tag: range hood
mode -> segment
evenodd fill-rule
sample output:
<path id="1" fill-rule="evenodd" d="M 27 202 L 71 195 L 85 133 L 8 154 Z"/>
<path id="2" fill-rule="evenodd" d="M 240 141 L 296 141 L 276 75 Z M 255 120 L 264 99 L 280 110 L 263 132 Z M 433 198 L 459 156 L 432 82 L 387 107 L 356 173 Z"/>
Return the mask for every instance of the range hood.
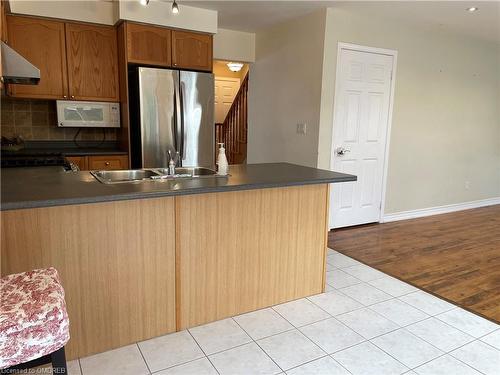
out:
<path id="1" fill-rule="evenodd" d="M 1 46 L 2 77 L 4 83 L 15 84 L 26 84 L 37 85 L 40 79 L 40 70 L 9 46 L 2 41 Z"/>

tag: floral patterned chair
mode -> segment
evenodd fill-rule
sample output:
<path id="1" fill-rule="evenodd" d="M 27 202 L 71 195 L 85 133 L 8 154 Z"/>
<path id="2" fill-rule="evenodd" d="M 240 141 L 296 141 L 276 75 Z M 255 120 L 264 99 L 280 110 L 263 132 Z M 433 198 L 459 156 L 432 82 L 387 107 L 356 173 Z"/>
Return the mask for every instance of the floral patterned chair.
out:
<path id="1" fill-rule="evenodd" d="M 43 364 L 52 363 L 53 374 L 67 374 L 66 362 L 64 348 L 69 339 L 69 322 L 64 297 L 64 292 L 57 271 L 53 268 L 49 268 L 9 275 L 0 279 L 0 294 L 1 298 L 0 313 L 0 373 L 16 374 L 18 370 L 22 370 L 38 366 Z"/>

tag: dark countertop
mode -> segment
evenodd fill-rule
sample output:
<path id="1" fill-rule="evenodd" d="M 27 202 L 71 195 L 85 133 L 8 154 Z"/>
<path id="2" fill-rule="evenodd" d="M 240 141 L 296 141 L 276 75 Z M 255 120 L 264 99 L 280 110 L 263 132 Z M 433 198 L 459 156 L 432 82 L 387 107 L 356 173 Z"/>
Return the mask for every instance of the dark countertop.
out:
<path id="1" fill-rule="evenodd" d="M 71 149 L 58 149 L 57 151 L 61 153 L 66 156 L 77 156 L 98 155 L 127 155 L 129 152 L 118 150 L 113 149 L 93 148 L 80 148 L 76 149 L 75 148 Z"/>
<path id="2" fill-rule="evenodd" d="M 143 181 L 130 183 L 110 184 L 103 184 L 97 181 L 88 171 L 76 172 L 64 172 L 61 167 L 9 168 L 1 169 L 1 210 L 7 210 L 113 201 L 181 195 L 256 189 L 304 185 L 356 181 L 356 176 L 312 168 L 286 163 L 271 163 L 267 164 L 232 165 L 229 169 L 230 176 L 221 178 L 202 178 L 170 180 Z"/>
<path id="3" fill-rule="evenodd" d="M 128 152 L 115 149 L 103 148 L 87 147 L 82 148 L 54 148 L 50 149 L 44 148 L 36 148 L 24 149 L 17 151 L 2 151 L 2 155 L 14 156 L 21 155 L 33 155 L 49 153 L 60 153 L 66 156 L 76 156 L 99 155 L 124 155 L 128 154 Z"/>
<path id="4" fill-rule="evenodd" d="M 27 141 L 24 148 L 16 151 L 5 148 L 2 149 L 2 155 L 8 156 L 29 155 L 52 153 L 60 153 L 67 156 L 107 155 L 126 155 L 127 151 L 120 150 L 117 142 L 113 141 L 98 142 L 92 141 L 80 141 L 78 147 L 73 141 Z"/>

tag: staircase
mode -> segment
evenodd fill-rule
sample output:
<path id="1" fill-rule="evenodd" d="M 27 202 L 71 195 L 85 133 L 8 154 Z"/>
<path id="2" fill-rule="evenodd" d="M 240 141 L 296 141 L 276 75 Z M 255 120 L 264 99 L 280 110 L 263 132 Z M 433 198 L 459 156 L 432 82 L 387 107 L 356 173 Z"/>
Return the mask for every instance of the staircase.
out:
<path id="1" fill-rule="evenodd" d="M 227 160 L 229 164 L 241 164 L 246 162 L 247 154 L 247 105 L 248 79 L 249 75 L 247 73 L 241 84 L 239 89 L 223 123 L 216 123 L 216 142 L 225 144 Z"/>

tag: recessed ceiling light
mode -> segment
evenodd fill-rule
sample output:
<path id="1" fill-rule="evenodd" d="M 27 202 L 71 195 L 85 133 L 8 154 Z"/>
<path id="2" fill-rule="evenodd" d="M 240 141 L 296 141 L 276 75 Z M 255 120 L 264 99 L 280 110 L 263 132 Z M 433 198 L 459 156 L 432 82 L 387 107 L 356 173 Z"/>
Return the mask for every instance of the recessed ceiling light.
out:
<path id="1" fill-rule="evenodd" d="M 470 7 L 465 9 L 469 12 L 474 12 L 480 9 L 477 7 Z"/>

